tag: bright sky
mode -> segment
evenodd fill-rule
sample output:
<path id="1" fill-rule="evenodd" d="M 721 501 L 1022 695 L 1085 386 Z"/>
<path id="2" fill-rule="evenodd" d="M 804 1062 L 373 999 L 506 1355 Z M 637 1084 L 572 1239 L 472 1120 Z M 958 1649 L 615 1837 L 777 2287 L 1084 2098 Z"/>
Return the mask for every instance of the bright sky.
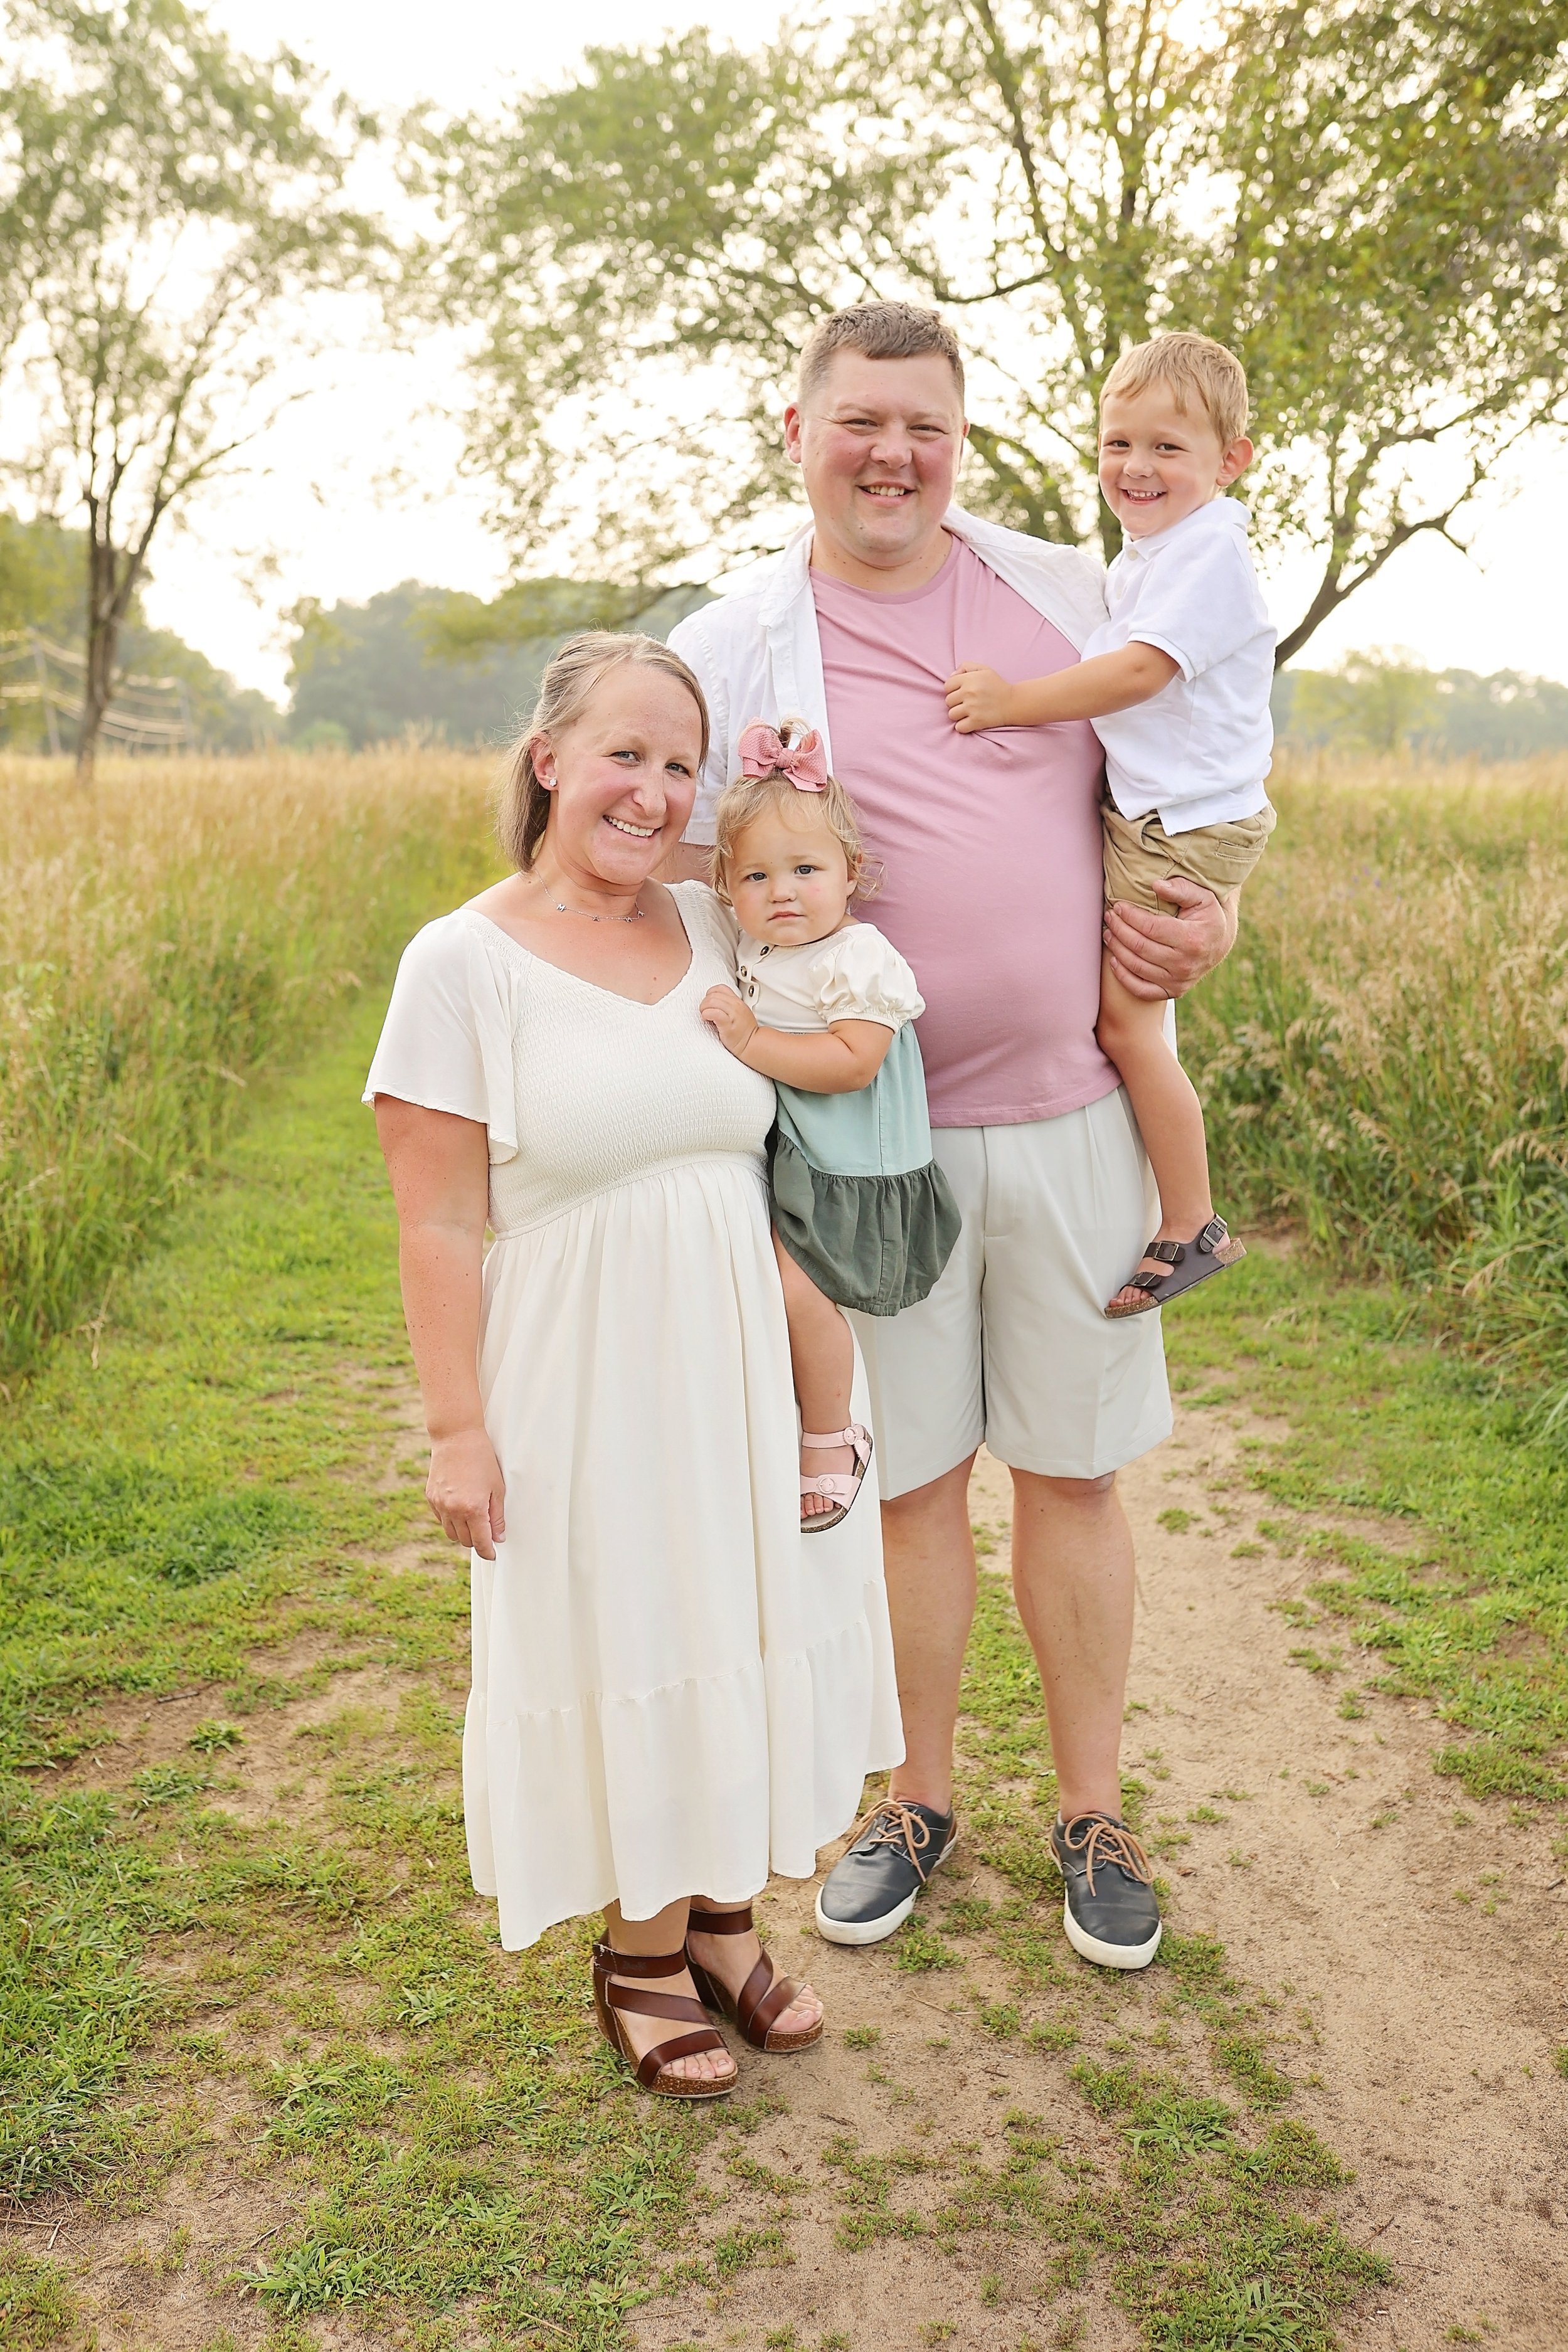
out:
<path id="1" fill-rule="evenodd" d="M 359 601 L 407 577 L 488 595 L 503 583 L 504 555 L 483 526 L 481 490 L 458 480 L 458 436 L 440 410 L 454 395 L 455 347 L 435 336 L 408 356 L 380 350 L 367 313 L 363 345 L 333 359 L 327 389 L 300 404 L 268 438 L 251 474 L 213 492 L 188 529 L 156 551 L 150 612 L 246 683 L 282 697 L 285 631 L 279 616 L 301 595 Z M 770 0 L 580 0 L 570 9 L 465 0 L 416 8 L 409 0 L 215 0 L 213 14 L 240 45 L 258 53 L 286 43 L 367 105 L 393 111 L 426 97 L 453 108 L 490 110 L 516 88 L 555 78 L 587 44 L 627 42 L 701 23 L 748 44 L 771 33 L 781 12 Z M 1550 443 L 1523 453 L 1470 521 L 1471 556 L 1425 539 L 1411 545 L 1314 638 L 1305 660 L 1320 665 L 1352 648 L 1400 644 L 1437 667 L 1515 667 L 1568 680 L 1568 643 L 1560 625 L 1561 585 L 1549 587 L 1546 552 L 1568 526 L 1568 453 Z M 1305 599 L 1306 582 L 1284 574 L 1268 583 L 1278 619 L 1292 622 Z"/>

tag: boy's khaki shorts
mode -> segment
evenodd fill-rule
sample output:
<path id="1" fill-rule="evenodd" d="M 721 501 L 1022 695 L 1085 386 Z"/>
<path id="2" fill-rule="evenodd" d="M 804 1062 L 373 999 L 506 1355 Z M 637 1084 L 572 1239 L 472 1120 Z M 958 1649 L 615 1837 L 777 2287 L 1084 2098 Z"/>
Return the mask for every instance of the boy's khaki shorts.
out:
<path id="1" fill-rule="evenodd" d="M 1261 856 L 1278 819 L 1270 804 L 1248 819 L 1204 826 L 1169 836 L 1155 812 L 1132 821 L 1123 816 L 1107 793 L 1102 802 L 1106 902 L 1131 902 L 1156 911 L 1172 912 L 1171 904 L 1159 898 L 1152 884 L 1175 874 L 1205 887 L 1224 902 L 1237 895 Z"/>

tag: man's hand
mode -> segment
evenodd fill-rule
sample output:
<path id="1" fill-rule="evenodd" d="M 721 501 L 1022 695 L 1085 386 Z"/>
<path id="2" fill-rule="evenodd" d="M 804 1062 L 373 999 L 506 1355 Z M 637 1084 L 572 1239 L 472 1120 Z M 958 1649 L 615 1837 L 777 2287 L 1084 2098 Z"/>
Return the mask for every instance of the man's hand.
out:
<path id="1" fill-rule="evenodd" d="M 1155 882 L 1156 894 L 1173 903 L 1174 914 L 1161 914 L 1121 901 L 1106 909 L 1103 939 L 1117 977 L 1133 996 L 1148 1001 L 1178 998 L 1223 961 L 1236 940 L 1238 899 L 1222 904 L 1211 891 L 1180 876 Z"/>
<path id="2" fill-rule="evenodd" d="M 486 1560 L 495 1559 L 494 1544 L 505 1538 L 504 1477 L 486 1432 L 481 1427 L 454 1433 L 433 1441 L 426 1494 L 428 1504 L 449 1540 L 478 1552 Z"/>
<path id="3" fill-rule="evenodd" d="M 760 1024 L 733 990 L 717 984 L 706 992 L 700 1008 L 701 1018 L 715 1030 L 721 1043 L 738 1058 L 742 1057 Z"/>
<path id="4" fill-rule="evenodd" d="M 979 664 L 963 664 L 946 681 L 944 691 L 950 716 L 957 732 L 968 733 L 1009 723 L 1007 716 L 1014 688 L 993 669 Z"/>

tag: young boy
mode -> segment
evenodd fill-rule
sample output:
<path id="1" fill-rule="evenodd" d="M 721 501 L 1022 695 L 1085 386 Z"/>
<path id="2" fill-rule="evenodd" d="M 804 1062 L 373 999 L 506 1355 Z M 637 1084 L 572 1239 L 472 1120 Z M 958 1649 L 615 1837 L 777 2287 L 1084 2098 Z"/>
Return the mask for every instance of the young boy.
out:
<path id="1" fill-rule="evenodd" d="M 1107 788 L 1102 806 L 1107 897 L 1168 912 L 1153 886 L 1178 874 L 1231 900 L 1260 856 L 1276 820 L 1265 790 L 1272 743 L 1269 699 L 1275 638 L 1250 562 L 1246 509 L 1224 494 L 1252 460 L 1246 373 L 1232 352 L 1201 334 L 1173 331 L 1122 353 L 1108 376 L 1101 398 L 1099 477 L 1125 539 L 1106 577 L 1110 618 L 1086 643 L 1080 663 L 1048 677 L 1010 685 L 984 665 L 963 663 L 945 684 L 949 710 L 958 732 L 1090 719 L 1106 753 Z M 1107 953 L 1103 959 L 1098 1042 L 1126 1084 L 1159 1188 L 1162 1223 L 1139 1267 L 1104 1309 L 1112 1318 L 1149 1311 L 1246 1254 L 1213 1211 L 1202 1108 L 1165 1037 L 1164 1005 L 1134 997 L 1118 980 Z"/>

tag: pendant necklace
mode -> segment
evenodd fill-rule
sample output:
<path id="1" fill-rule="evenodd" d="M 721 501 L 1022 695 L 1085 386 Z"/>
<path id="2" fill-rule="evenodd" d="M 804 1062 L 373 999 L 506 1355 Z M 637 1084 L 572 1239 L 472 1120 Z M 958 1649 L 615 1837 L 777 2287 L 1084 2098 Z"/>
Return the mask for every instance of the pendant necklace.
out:
<path id="1" fill-rule="evenodd" d="M 626 924 L 643 919 L 645 911 L 638 906 L 635 907 L 631 914 L 626 916 L 616 916 L 595 914 L 587 910 L 575 908 L 551 898 L 550 902 L 555 911 L 597 923 L 611 921 Z M 549 897 L 549 885 L 542 884 L 546 889 Z"/>

